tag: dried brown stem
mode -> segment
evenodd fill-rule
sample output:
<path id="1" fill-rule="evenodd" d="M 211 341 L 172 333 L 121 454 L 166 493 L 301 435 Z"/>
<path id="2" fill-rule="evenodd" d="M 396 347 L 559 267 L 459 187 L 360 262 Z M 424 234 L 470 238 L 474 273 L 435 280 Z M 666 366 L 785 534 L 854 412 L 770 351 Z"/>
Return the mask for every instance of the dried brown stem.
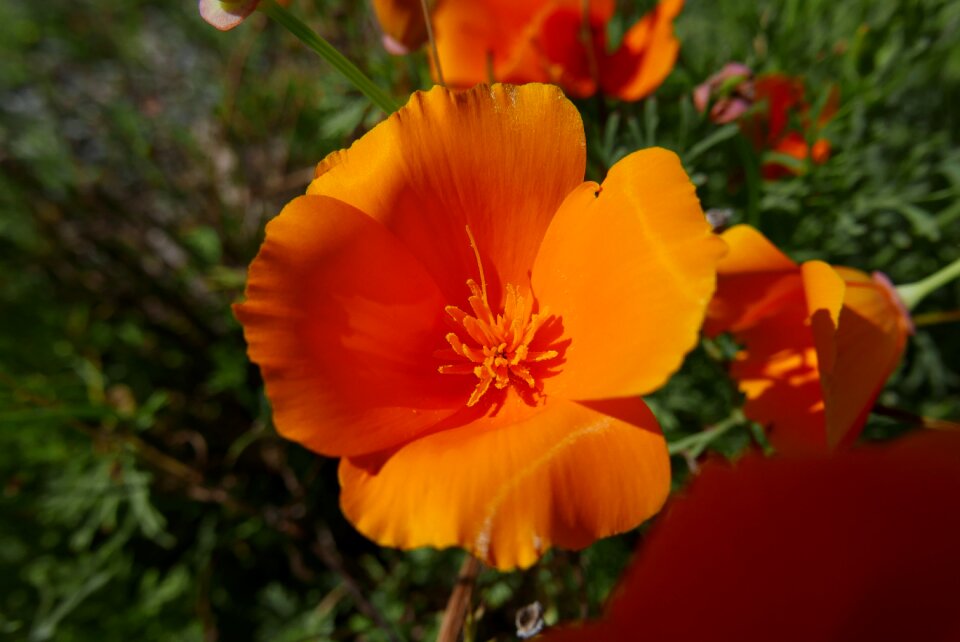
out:
<path id="1" fill-rule="evenodd" d="M 466 614 L 471 604 L 474 585 L 482 565 L 477 559 L 468 553 L 465 558 L 458 574 L 457 580 L 449 598 L 436 642 L 457 642 L 464 625 Z"/>
<path id="2" fill-rule="evenodd" d="M 915 414 L 909 411 L 880 404 L 876 404 L 871 411 L 875 414 L 887 417 L 914 426 L 928 429 L 937 430 L 960 431 L 960 423 L 947 420 L 936 419 Z"/>

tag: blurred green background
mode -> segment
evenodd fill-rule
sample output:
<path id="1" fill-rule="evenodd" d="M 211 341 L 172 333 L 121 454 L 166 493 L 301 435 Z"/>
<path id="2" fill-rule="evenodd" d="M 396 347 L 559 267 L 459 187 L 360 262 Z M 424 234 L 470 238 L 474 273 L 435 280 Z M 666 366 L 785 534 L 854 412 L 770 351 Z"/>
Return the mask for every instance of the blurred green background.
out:
<path id="1" fill-rule="evenodd" d="M 41 641 L 186 640 L 432 640 L 462 556 L 460 552 L 382 550 L 357 534 L 337 510 L 336 461 L 317 457 L 276 437 L 257 370 L 246 359 L 243 338 L 229 306 L 242 295 L 246 266 L 257 250 L 265 222 L 306 186 L 316 161 L 360 135 L 381 116 L 318 58 L 260 15 L 230 33 L 219 33 L 200 20 L 194 1 L 4 0 L 0 16 L 0 639 Z M 729 209 L 733 221 L 752 220 L 796 259 L 815 258 L 889 274 L 898 284 L 917 280 L 960 255 L 960 3 L 944 0 L 774 0 L 689 0 L 676 25 L 683 46 L 676 70 L 654 97 L 636 104 L 582 101 L 592 179 L 633 149 L 658 144 L 680 153 L 706 208 Z M 804 77 L 815 109 L 836 85 L 841 109 L 825 130 L 835 152 L 827 163 L 776 183 L 743 181 L 745 147 L 735 125 L 716 127 L 693 110 L 691 89 L 729 60 Z M 641 535 L 636 532 L 600 542 L 583 553 L 554 552 L 526 573 L 482 573 L 477 594 L 477 640 L 512 640 L 514 610 L 538 598 L 547 608 L 547 622 L 595 615 Z M 295 0 L 292 9 L 399 99 L 429 84 L 423 53 L 400 59 L 385 54 L 367 1 Z M 960 418 L 960 334 L 955 323 L 921 327 L 880 402 L 928 417 Z M 650 400 L 671 439 L 680 439 L 726 418 L 740 401 L 715 357 L 731 347 L 721 342 L 693 352 L 681 373 Z M 925 300 L 919 312 L 960 309 L 960 287 L 955 283 Z M 739 427 L 711 446 L 729 457 L 749 446 L 756 436 Z M 613 39 L 653 2 L 619 2 L 622 14 L 610 27 Z M 883 439 L 910 426 L 874 417 L 864 439 Z M 676 457 L 678 485 L 687 473 L 687 461 Z"/>

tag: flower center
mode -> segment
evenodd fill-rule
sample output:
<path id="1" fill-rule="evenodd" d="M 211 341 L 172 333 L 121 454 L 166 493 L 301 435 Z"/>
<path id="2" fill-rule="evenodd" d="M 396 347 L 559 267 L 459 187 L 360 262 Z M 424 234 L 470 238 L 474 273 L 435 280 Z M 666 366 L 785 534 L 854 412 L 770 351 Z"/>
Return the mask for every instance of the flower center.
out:
<path id="1" fill-rule="evenodd" d="M 469 228 L 466 229 L 480 269 L 481 285 L 468 278 L 467 285 L 471 292 L 468 302 L 472 311 L 472 315 L 455 306 L 447 306 L 445 310 L 457 331 L 448 333 L 445 338 L 452 350 L 441 351 L 438 356 L 455 358 L 458 362 L 438 367 L 440 374 L 473 375 L 479 380 L 467 403 L 468 408 L 474 406 L 492 386 L 501 390 L 512 384 L 522 384 L 521 390 L 538 393 L 543 389 L 532 369 L 532 365 L 553 359 L 558 356 L 557 350 L 531 350 L 530 346 L 540 329 L 552 318 L 545 308 L 533 314 L 533 296 L 524 296 L 516 286 L 507 283 L 503 312 L 495 315 L 489 305 L 484 275 L 477 248 Z"/>

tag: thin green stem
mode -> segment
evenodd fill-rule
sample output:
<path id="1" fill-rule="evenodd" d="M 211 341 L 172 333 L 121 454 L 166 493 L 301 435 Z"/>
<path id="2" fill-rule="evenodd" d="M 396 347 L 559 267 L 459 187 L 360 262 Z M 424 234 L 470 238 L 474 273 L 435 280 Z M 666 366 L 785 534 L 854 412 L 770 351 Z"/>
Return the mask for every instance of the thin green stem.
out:
<path id="1" fill-rule="evenodd" d="M 762 183 L 759 157 L 745 137 L 739 136 L 737 146 L 742 161 L 745 174 L 745 188 L 747 192 L 746 222 L 752 226 L 759 229 L 760 225 L 760 194 Z"/>
<path id="2" fill-rule="evenodd" d="M 395 101 L 334 47 L 304 23 L 273 0 L 262 0 L 258 6 L 259 10 L 284 27 L 305 44 L 313 50 L 336 69 L 359 90 L 370 99 L 372 103 L 388 114 L 397 110 L 398 106 Z"/>
<path id="3" fill-rule="evenodd" d="M 744 416 L 740 410 L 735 410 L 730 416 L 706 430 L 670 443 L 668 449 L 670 455 L 676 455 L 686 452 L 696 459 L 712 442 L 735 427 L 742 424 L 745 420 Z"/>
<path id="4" fill-rule="evenodd" d="M 956 322 L 960 322 L 960 310 L 954 310 L 952 311 L 947 311 L 931 312 L 912 316 L 912 319 L 914 327 L 921 327 L 947 323 Z"/>
<path id="5" fill-rule="evenodd" d="M 926 296 L 960 276 L 960 257 L 947 266 L 920 281 L 896 287 L 898 295 L 908 310 L 914 309 Z"/>

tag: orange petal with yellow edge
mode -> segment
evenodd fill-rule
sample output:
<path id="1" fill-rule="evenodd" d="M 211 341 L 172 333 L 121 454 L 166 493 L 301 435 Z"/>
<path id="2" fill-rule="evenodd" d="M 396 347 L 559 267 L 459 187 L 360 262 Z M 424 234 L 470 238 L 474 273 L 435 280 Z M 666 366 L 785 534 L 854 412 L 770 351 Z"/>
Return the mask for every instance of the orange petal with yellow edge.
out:
<path id="1" fill-rule="evenodd" d="M 654 416 L 639 398 L 583 404 L 551 398 L 532 415 L 524 408 L 515 423 L 483 418 L 468 427 L 430 434 L 391 452 L 340 461 L 341 508 L 358 530 L 382 545 L 405 548 L 461 546 L 491 566 L 504 570 L 532 565 L 550 546 L 581 549 L 597 539 L 633 528 L 658 511 L 670 490 L 670 469 L 666 446 Z"/>
<path id="2" fill-rule="evenodd" d="M 670 74 L 676 61 L 680 44 L 674 33 L 673 22 L 683 7 L 683 0 L 661 0 L 656 7 L 628 30 L 619 49 L 601 64 L 601 80 L 604 93 L 629 101 L 638 100 L 654 92 Z"/>
<path id="3" fill-rule="evenodd" d="M 260 366 L 279 433 L 319 453 L 333 456 L 362 454 L 395 446 L 431 429 L 455 413 L 471 390 L 470 382 L 438 374 L 432 354 L 441 344 L 447 328 L 442 317 L 445 301 L 424 267 L 378 222 L 350 206 L 327 197 L 307 196 L 293 200 L 267 227 L 266 240 L 250 268 L 245 302 L 235 307 L 236 315 L 243 325 L 251 359 Z"/>
<path id="4" fill-rule="evenodd" d="M 694 188 L 675 154 L 656 147 L 631 154 L 612 167 L 602 186 L 586 183 L 569 196 L 554 218 L 533 267 L 533 286 L 540 305 L 559 317 L 568 340 L 559 374 L 545 380 L 545 394 L 577 399 L 590 399 L 644 394 L 658 388 L 680 364 L 685 353 L 695 346 L 706 306 L 714 290 L 716 265 L 726 248 L 704 219 Z"/>
<path id="5" fill-rule="evenodd" d="M 579 113 L 558 88 L 546 85 L 507 86 L 494 84 L 456 93 L 440 87 L 413 94 L 408 104 L 347 149 L 323 160 L 307 193 L 327 195 L 350 204 L 383 223 L 426 268 L 450 304 L 464 303 L 468 292 L 465 285 L 468 278 L 478 279 L 478 267 L 464 227 L 469 225 L 476 240 L 490 286 L 492 307 L 498 307 L 500 294 L 507 282 L 523 288 L 530 282 L 528 274 L 549 223 L 567 194 L 582 181 L 585 165 L 585 139 Z"/>
<path id="6" fill-rule="evenodd" d="M 836 352 L 835 337 L 838 330 L 841 309 L 844 303 L 845 289 L 844 281 L 831 266 L 821 261 L 808 261 L 801 266 L 801 275 L 814 347 L 817 353 L 818 368 L 821 376 L 832 371 L 836 362 Z"/>
<path id="7" fill-rule="evenodd" d="M 784 300 L 797 296 L 802 285 L 799 276 L 799 267 L 756 229 L 746 225 L 737 225 L 724 232 L 721 237 L 728 245 L 728 252 L 719 262 L 716 294 L 710 304 L 704 330 L 708 336 L 714 336 L 722 332 L 737 332 L 751 326 L 776 310 Z"/>
<path id="8" fill-rule="evenodd" d="M 901 359 L 909 331 L 909 323 L 890 290 L 873 278 L 857 270 L 837 267 L 836 271 L 845 282 L 845 294 L 837 330 L 833 338 L 835 357 L 832 367 L 821 366 L 821 376 L 826 412 L 826 432 L 830 446 L 849 443 L 858 436 L 879 394 Z M 823 352 L 817 345 L 823 363 Z"/>
<path id="9" fill-rule="evenodd" d="M 804 263 L 798 270 L 800 287 L 784 298 L 753 326 L 736 334 L 745 347 L 732 364 L 731 373 L 746 396 L 744 412 L 749 418 L 770 427 L 770 441 L 779 451 L 791 453 L 802 452 L 823 452 L 836 448 L 838 439 L 827 431 L 823 377 L 837 364 L 838 354 L 835 340 L 840 323 L 845 291 L 844 282 L 833 267 L 819 261 Z"/>
<path id="10" fill-rule="evenodd" d="M 727 253 L 721 260 L 718 266 L 718 274 L 722 276 L 746 273 L 758 273 L 791 271 L 797 269 L 797 264 L 788 257 L 774 245 L 761 233 L 751 226 L 742 224 L 734 226 L 722 233 L 721 237 L 729 248 Z"/>
<path id="11" fill-rule="evenodd" d="M 730 330 L 745 347 L 731 365 L 731 373 L 747 398 L 743 411 L 750 419 L 771 426 L 771 443 L 784 452 L 826 451 L 851 443 L 859 434 L 878 394 L 901 358 L 911 324 L 891 288 L 859 271 L 814 261 L 797 266 L 755 229 L 741 224 L 722 234 L 730 249 L 719 265 L 717 292 L 710 306 L 705 331 L 711 335 Z"/>
<path id="12" fill-rule="evenodd" d="M 722 236 L 730 251 L 720 262 L 716 295 L 710 305 L 704 331 L 709 335 L 731 332 L 744 347 L 731 365 L 730 373 L 746 397 L 744 413 L 753 420 L 772 427 L 770 437 L 775 446 L 784 450 L 822 451 L 826 448 L 823 412 L 823 398 L 817 366 L 817 354 L 809 324 L 810 312 L 805 291 L 803 270 L 778 249 L 758 231 L 750 226 L 738 225 L 724 232 Z M 828 282 L 833 269 L 818 262 L 807 269 L 811 283 Z M 828 317 L 836 320 L 836 300 L 828 308 Z M 813 293 L 811 299 L 815 307 L 824 303 Z"/>

